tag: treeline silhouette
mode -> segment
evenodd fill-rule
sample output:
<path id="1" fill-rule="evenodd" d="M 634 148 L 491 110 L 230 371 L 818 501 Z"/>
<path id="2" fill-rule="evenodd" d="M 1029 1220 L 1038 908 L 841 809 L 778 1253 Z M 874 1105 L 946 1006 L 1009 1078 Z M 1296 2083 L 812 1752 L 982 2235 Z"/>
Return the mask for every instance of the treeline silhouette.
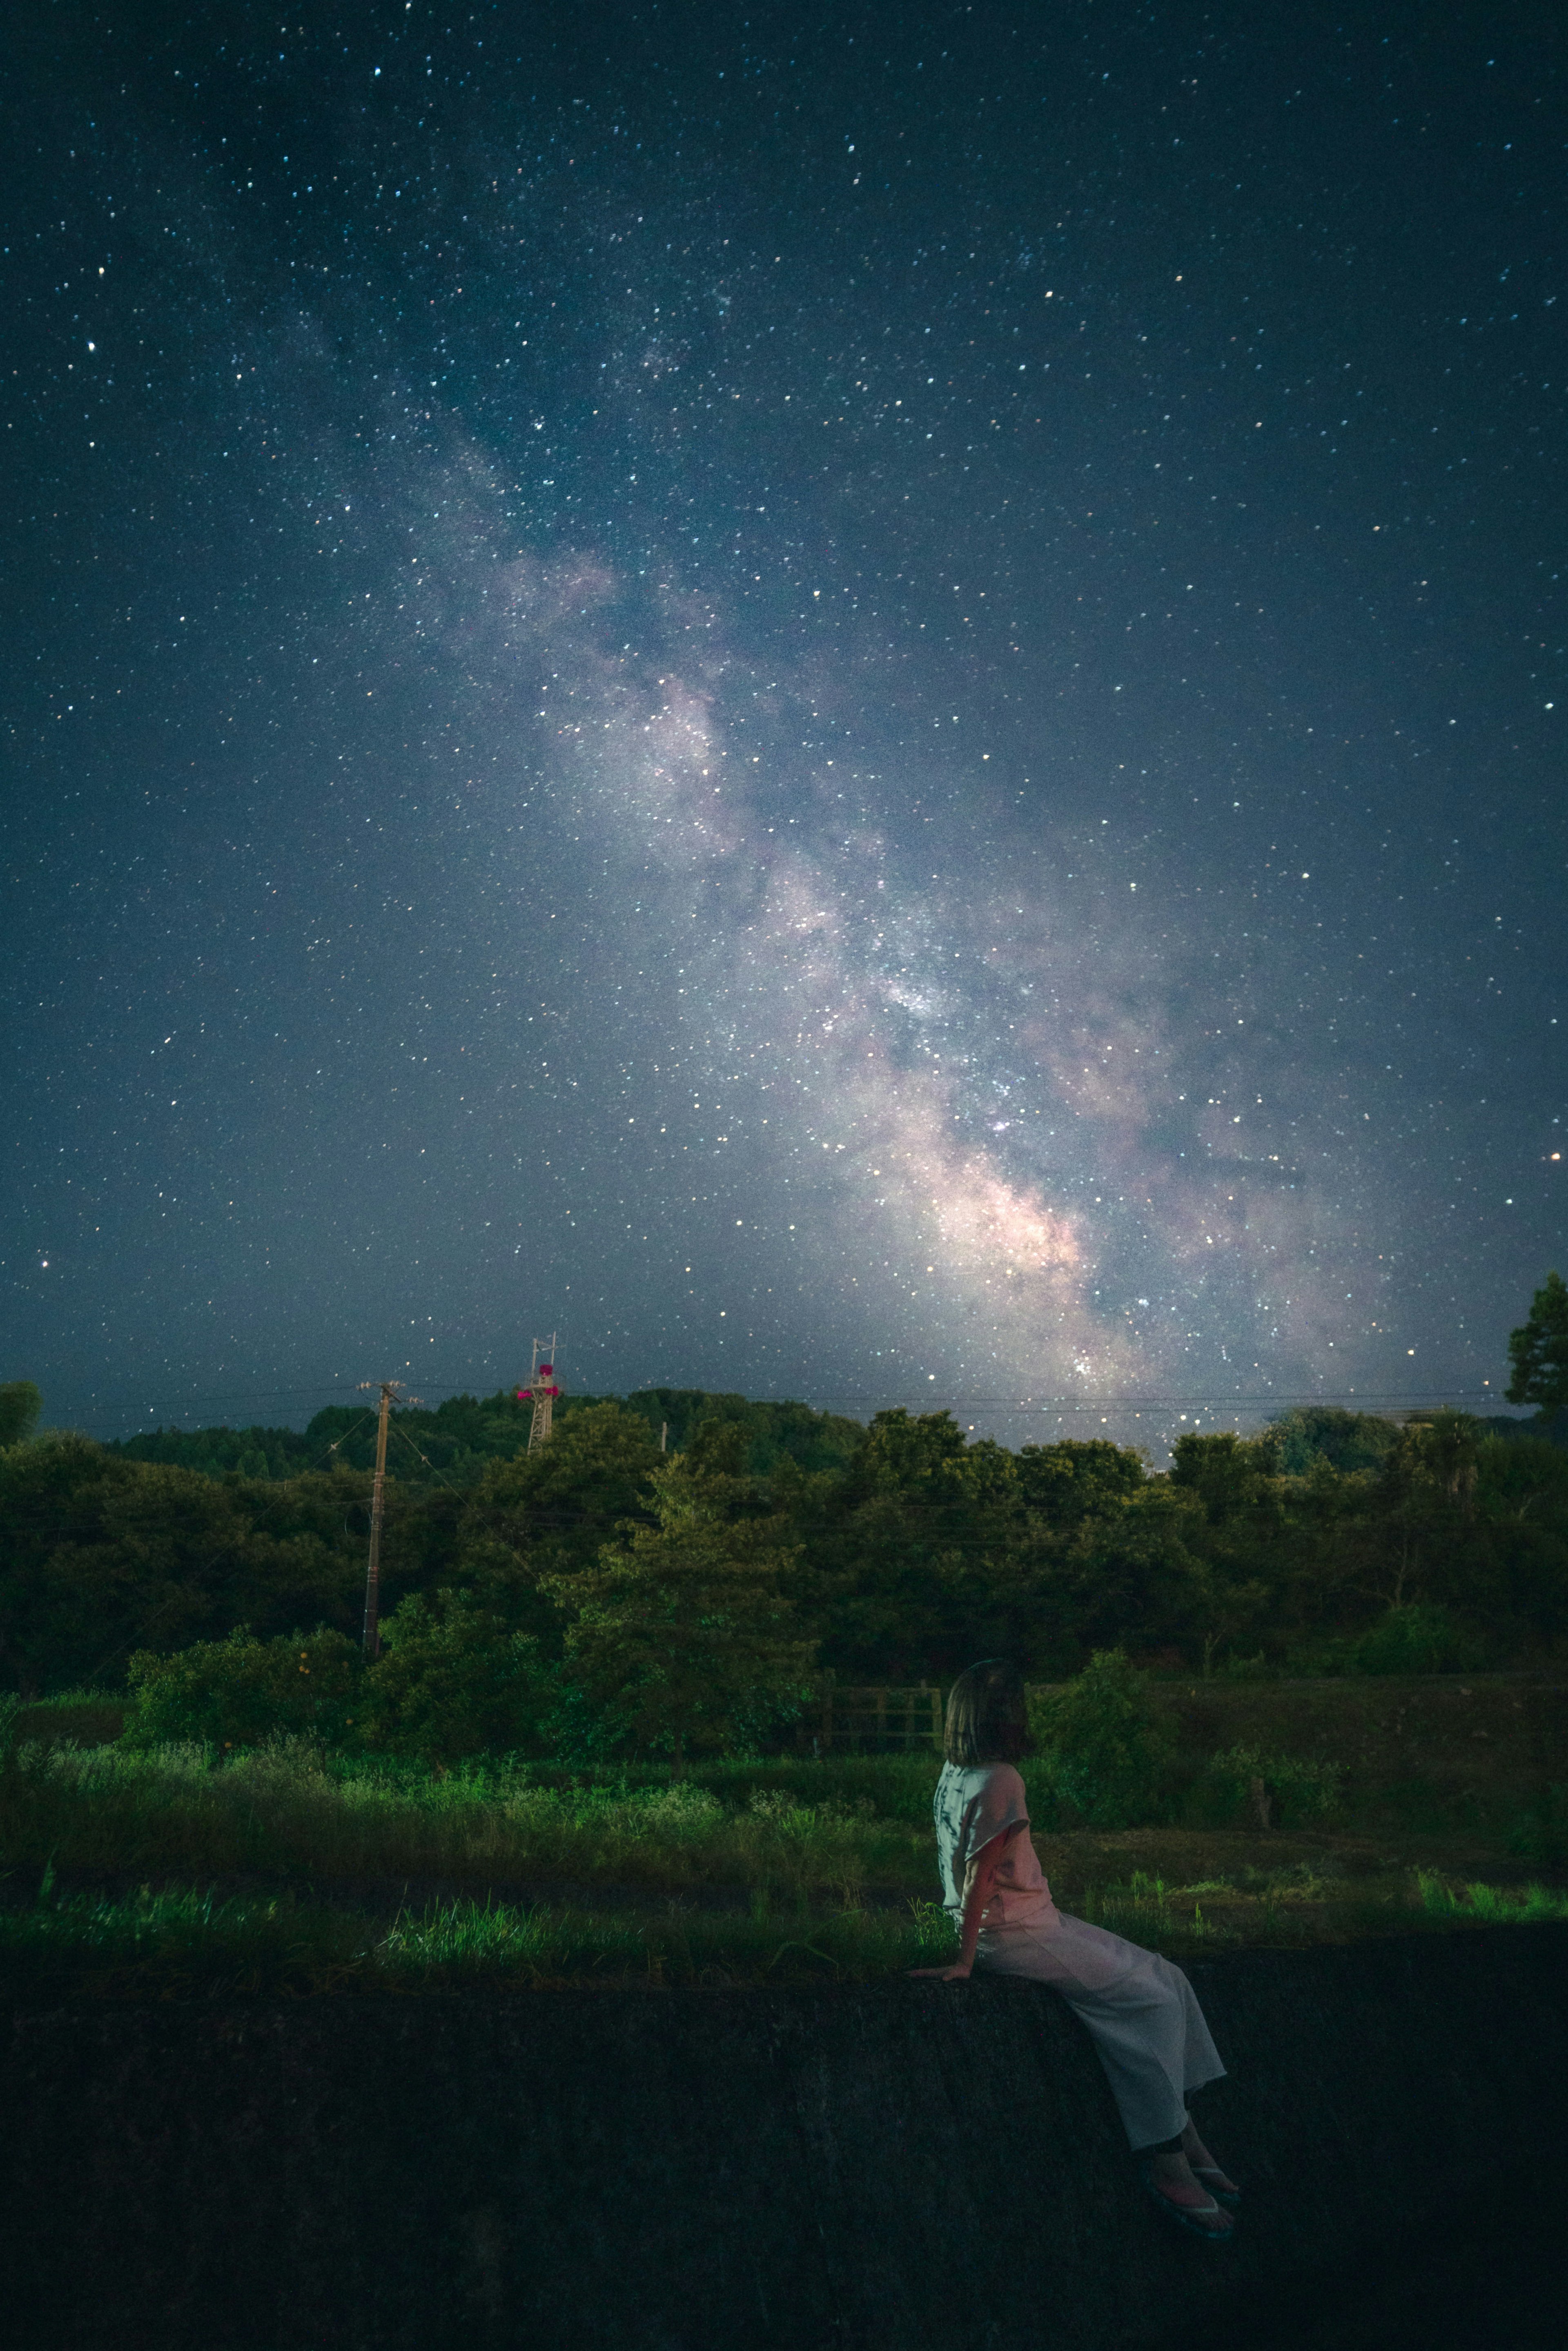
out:
<path id="1" fill-rule="evenodd" d="M 1465 1670 L 1547 1658 L 1568 1633 L 1568 1451 L 1560 1441 L 1563 1416 L 1490 1423 L 1448 1412 L 1401 1424 L 1327 1406 L 1292 1410 L 1258 1437 L 1182 1437 L 1166 1472 L 1105 1439 L 1007 1447 L 967 1437 L 947 1413 L 881 1412 L 866 1426 L 809 1407 L 689 1390 L 649 1389 L 623 1398 L 567 1397 L 548 1447 L 527 1454 L 528 1408 L 507 1392 L 394 1414 L 382 1564 L 388 1612 L 411 1595 L 468 1594 L 486 1621 L 559 1656 L 571 1631 L 562 1584 L 654 1522 L 650 1478 L 666 1447 L 700 1455 L 723 1429 L 727 1470 L 711 1508 L 746 1531 L 749 1557 L 776 1547 L 794 1627 L 822 1669 L 856 1683 L 945 1679 L 979 1654 L 1009 1653 L 1042 1681 L 1076 1673 L 1094 1651 L 1121 1646 L 1143 1659 L 1208 1672 Z M 0 1456 L 0 1686 L 24 1694 L 119 1683 L 136 1652 L 163 1655 L 247 1626 L 263 1639 L 323 1625 L 352 1637 L 360 1625 L 374 1419 L 353 1407 L 332 1406 L 306 1428 L 162 1431 L 105 1445 L 71 1434 L 14 1437 Z"/>

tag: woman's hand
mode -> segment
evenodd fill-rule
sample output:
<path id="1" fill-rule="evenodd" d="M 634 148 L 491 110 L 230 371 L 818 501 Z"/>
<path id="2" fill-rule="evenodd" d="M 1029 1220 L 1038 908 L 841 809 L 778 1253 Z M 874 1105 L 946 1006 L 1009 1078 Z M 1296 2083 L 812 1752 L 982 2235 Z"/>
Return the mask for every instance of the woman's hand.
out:
<path id="1" fill-rule="evenodd" d="M 967 1980 L 971 1976 L 972 1969 L 968 1962 L 962 1960 L 943 1968 L 925 1968 L 907 1970 L 910 1977 L 933 1978 L 944 1982 L 948 1982 Z"/>

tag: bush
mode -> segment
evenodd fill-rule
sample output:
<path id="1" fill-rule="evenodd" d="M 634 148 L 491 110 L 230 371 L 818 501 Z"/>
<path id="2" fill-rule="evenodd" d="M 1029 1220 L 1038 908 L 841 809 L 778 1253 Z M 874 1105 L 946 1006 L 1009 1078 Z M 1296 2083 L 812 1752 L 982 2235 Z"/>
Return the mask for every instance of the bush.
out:
<path id="1" fill-rule="evenodd" d="M 359 1648 L 343 1634 L 323 1627 L 312 1634 L 259 1641 L 246 1628 L 237 1629 L 225 1642 L 198 1643 L 166 1657 L 138 1651 L 127 1668 L 133 1703 L 121 1739 L 135 1749 L 193 1740 L 225 1749 L 256 1746 L 278 1734 L 313 1733 L 331 1744 L 340 1742 L 353 1722 L 363 1674 Z"/>
<path id="2" fill-rule="evenodd" d="M 365 1677 L 360 1723 L 367 1745 L 444 1765 L 481 1754 L 539 1753 L 543 1717 L 555 1697 L 555 1677 L 540 1659 L 537 1639 L 507 1630 L 501 1622 L 460 1591 L 440 1591 L 428 1598 L 415 1593 L 405 1598 L 383 1628 L 387 1649 Z"/>
<path id="3" fill-rule="evenodd" d="M 1050 1792 L 1069 1816 L 1101 1829 L 1119 1829 L 1153 1823 L 1164 1817 L 1167 1803 L 1166 1785 L 1172 1756 L 1171 1740 L 1149 1705 L 1146 1677 L 1132 1667 L 1124 1650 L 1095 1651 L 1088 1667 L 1060 1694 L 1034 1701 L 1030 1726 L 1042 1755 Z"/>
<path id="4" fill-rule="evenodd" d="M 1268 1681 L 1280 1678 L 1280 1668 L 1270 1661 L 1264 1652 L 1260 1651 L 1250 1656 L 1232 1656 L 1223 1660 L 1213 1668 L 1213 1679 L 1227 1683 Z"/>
<path id="5" fill-rule="evenodd" d="M 1259 1825 L 1288 1828 L 1331 1814 L 1339 1804 L 1343 1773 L 1338 1765 L 1272 1753 L 1247 1745 L 1239 1745 L 1210 1759 L 1195 1790 L 1197 1807 L 1207 1815 L 1228 1820 L 1248 1810 Z"/>
<path id="6" fill-rule="evenodd" d="M 1418 1603 L 1389 1607 L 1383 1619 L 1351 1643 L 1347 1661 L 1350 1672 L 1371 1676 L 1417 1675 L 1479 1669 L 1481 1650 L 1445 1606 Z"/>

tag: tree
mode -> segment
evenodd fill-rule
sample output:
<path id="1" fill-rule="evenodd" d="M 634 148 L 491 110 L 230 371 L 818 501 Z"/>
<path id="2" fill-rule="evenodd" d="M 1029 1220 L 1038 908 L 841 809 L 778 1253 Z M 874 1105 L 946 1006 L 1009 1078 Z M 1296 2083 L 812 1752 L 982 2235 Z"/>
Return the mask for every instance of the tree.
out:
<path id="1" fill-rule="evenodd" d="M 1278 1454 L 1271 1434 L 1249 1440 L 1231 1432 L 1190 1433 L 1179 1437 L 1173 1449 L 1170 1484 L 1196 1494 L 1203 1503 L 1210 1526 L 1222 1526 L 1274 1502 L 1274 1481 L 1278 1473 Z"/>
<path id="2" fill-rule="evenodd" d="M 1018 1482 L 1013 1457 L 988 1438 L 973 1444 L 946 1411 L 915 1416 L 901 1409 L 876 1415 L 842 1475 L 825 1483 L 812 1479 L 800 1491 L 775 1468 L 772 1489 L 793 1513 L 794 1531 L 809 1538 L 809 1568 L 800 1578 L 805 1610 L 834 1671 L 854 1679 L 899 1681 L 960 1671 L 982 1644 L 996 1641 L 992 1569 L 1018 1514 Z M 1010 1593 L 1018 1587 L 1018 1572 L 1009 1568 L 1002 1577 Z"/>
<path id="3" fill-rule="evenodd" d="M 543 1579 L 543 1587 L 570 1617 L 564 1641 L 569 1671 L 589 1695 L 638 1746 L 667 1749 L 679 1777 L 689 1750 L 724 1750 L 756 1735 L 768 1719 L 805 1693 L 813 1657 L 780 1584 L 797 1554 L 781 1547 L 773 1522 L 728 1515 L 751 1485 L 742 1473 L 747 1432 L 736 1426 L 699 1433 L 707 1442 L 668 1458 L 651 1473 L 655 1524 L 628 1528 L 622 1545 L 605 1544 L 592 1568 Z"/>
<path id="4" fill-rule="evenodd" d="M 1376 1415 L 1350 1411 L 1339 1406 L 1310 1405 L 1294 1407 L 1275 1416 L 1270 1428 L 1279 1449 L 1279 1467 L 1284 1474 L 1295 1477 L 1310 1476 L 1316 1461 L 1325 1461 L 1342 1475 L 1379 1469 L 1395 1439 L 1394 1425 Z"/>
<path id="5" fill-rule="evenodd" d="M 1554 1270 L 1533 1296 L 1531 1313 L 1525 1323 L 1513 1331 L 1509 1338 L 1509 1354 L 1513 1373 L 1505 1395 L 1511 1404 L 1536 1404 L 1546 1416 L 1568 1408 L 1568 1286 Z"/>
<path id="6" fill-rule="evenodd" d="M 1381 1595 L 1394 1609 L 1437 1594 L 1428 1588 L 1433 1571 L 1447 1568 L 1451 1580 L 1455 1567 L 1469 1563 L 1465 1535 L 1472 1519 L 1478 1472 L 1477 1423 L 1467 1415 L 1446 1411 L 1400 1427 L 1375 1489 L 1385 1517 Z"/>
<path id="7" fill-rule="evenodd" d="M 1197 1500 L 1161 1479 L 1148 1480 L 1123 1501 L 1090 1511 L 1058 1544 L 1049 1587 L 1055 1624 L 1054 1649 L 1058 1657 L 1082 1664 L 1087 1653 L 1134 1640 L 1140 1648 L 1154 1648 L 1186 1640 L 1191 1630 L 1191 1602 L 1197 1566 L 1192 1545 L 1202 1541 L 1206 1524 Z"/>
<path id="8" fill-rule="evenodd" d="M 263 1638 L 301 1623 L 324 1622 L 357 1630 L 362 1583 L 366 1479 L 352 1472 L 250 1483 L 116 1455 L 79 1436 L 63 1433 L 0 1452 L 0 1684 L 28 1691 L 78 1681 L 120 1679 L 133 1650 L 166 1653 L 247 1624 Z M 389 1529 L 394 1537 L 407 1514 L 405 1499 L 389 1479 Z"/>
<path id="9" fill-rule="evenodd" d="M 1176 1439 L 1169 1476 L 1171 1487 L 1201 1503 L 1204 1520 L 1189 1533 L 1188 1543 L 1195 1563 L 1191 1590 L 1192 1611 L 1202 1642 L 1203 1671 L 1210 1674 L 1217 1653 L 1256 1627 L 1273 1598 L 1272 1580 L 1266 1573 L 1283 1520 L 1282 1483 L 1278 1475 L 1278 1447 L 1271 1433 L 1249 1440 L 1231 1432 L 1189 1433 Z"/>
<path id="10" fill-rule="evenodd" d="M 366 1744 L 448 1765 L 473 1755 L 537 1749 L 540 1719 L 553 1695 L 553 1686 L 533 1637 L 509 1630 L 505 1620 L 464 1591 L 443 1589 L 431 1595 L 409 1593 L 385 1625 L 386 1651 L 367 1672 L 358 1719 Z"/>
<path id="11" fill-rule="evenodd" d="M 33 1382 L 25 1379 L 0 1384 L 0 1449 L 24 1441 L 32 1432 L 41 1413 L 42 1400 L 39 1390 Z"/>
<path id="12" fill-rule="evenodd" d="M 531 1453 L 520 1449 L 511 1460 L 491 1464 L 474 1489 L 460 1527 L 461 1540 L 499 1539 L 537 1556 L 540 1565 L 559 1573 L 590 1562 L 620 1520 L 641 1510 L 643 1482 L 661 1457 L 644 1419 L 612 1400 L 579 1407 L 560 1417 L 549 1444 Z"/>
<path id="13" fill-rule="evenodd" d="M 1016 1462 L 1019 1496 L 1026 1509 L 1040 1512 L 1048 1524 L 1058 1527 L 1073 1526 L 1095 1511 L 1111 1510 L 1132 1497 L 1146 1483 L 1146 1471 L 1139 1454 L 1106 1440 L 1063 1440 L 1045 1446 L 1025 1445 Z"/>
<path id="14" fill-rule="evenodd" d="M 716 1422 L 737 1422 L 747 1430 L 747 1465 L 755 1477 L 771 1476 L 780 1461 L 792 1462 L 807 1473 L 841 1468 L 858 1450 L 865 1436 L 862 1426 L 841 1416 L 817 1412 L 797 1401 L 750 1401 L 737 1394 L 661 1387 L 632 1392 L 625 1399 L 626 1407 L 643 1418 L 655 1437 L 663 1428 L 671 1449 L 685 1450 L 697 1427 Z"/>

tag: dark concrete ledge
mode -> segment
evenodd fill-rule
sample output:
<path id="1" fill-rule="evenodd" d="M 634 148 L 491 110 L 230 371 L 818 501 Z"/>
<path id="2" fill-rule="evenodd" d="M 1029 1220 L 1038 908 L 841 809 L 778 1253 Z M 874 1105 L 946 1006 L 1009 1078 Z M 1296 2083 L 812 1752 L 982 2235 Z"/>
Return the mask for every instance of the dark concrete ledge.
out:
<path id="1" fill-rule="evenodd" d="M 1220 2254 L 1172 2231 L 1141 2197 L 1092 2049 L 1053 1994 L 1009 1982 L 786 1991 L 318 2000 L 264 2006 L 106 2005 L 13 2014 L 1 2068 L 7 2334 L 15 2351 L 490 2351 L 500 2346 L 601 2351 L 1009 2351 L 1172 2346 L 1308 2308 L 1355 2266 L 1426 2240 L 1495 2196 L 1500 2168 L 1557 2167 L 1568 2140 L 1568 1927 L 1541 1925 L 1224 1958 L 1191 1969 L 1231 2077 L 1204 2095 L 1199 2117 L 1249 2192 L 1237 2245 Z"/>

